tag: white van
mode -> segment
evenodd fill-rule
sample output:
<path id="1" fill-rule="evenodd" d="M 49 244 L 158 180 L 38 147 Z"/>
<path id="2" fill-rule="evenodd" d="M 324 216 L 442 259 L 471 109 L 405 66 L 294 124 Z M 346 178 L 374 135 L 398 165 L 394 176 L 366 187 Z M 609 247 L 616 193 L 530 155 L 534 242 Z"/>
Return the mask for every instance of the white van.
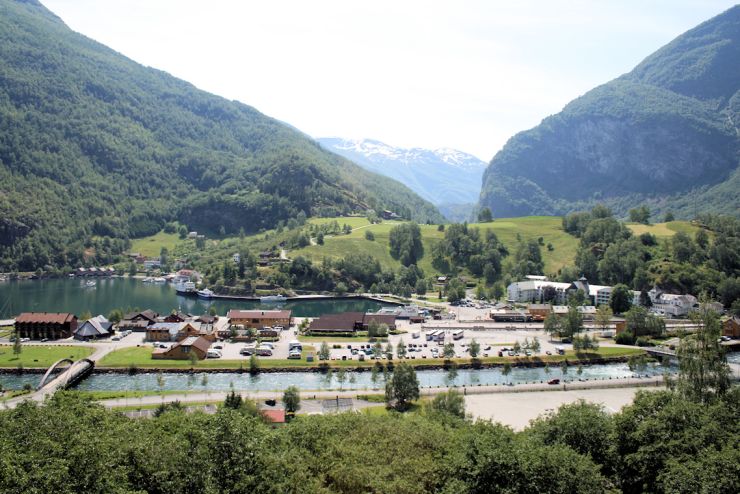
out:
<path id="1" fill-rule="evenodd" d="M 220 358 L 222 357 L 222 353 L 218 350 L 214 349 L 209 349 L 206 354 L 206 358 Z"/>

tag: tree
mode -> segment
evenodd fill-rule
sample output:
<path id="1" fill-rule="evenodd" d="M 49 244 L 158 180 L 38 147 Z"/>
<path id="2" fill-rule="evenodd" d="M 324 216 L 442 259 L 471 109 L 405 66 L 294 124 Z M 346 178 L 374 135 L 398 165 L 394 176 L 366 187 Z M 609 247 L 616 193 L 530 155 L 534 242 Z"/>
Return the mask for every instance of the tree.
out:
<path id="1" fill-rule="evenodd" d="M 465 401 L 463 395 L 455 389 L 450 389 L 447 391 L 436 395 L 429 405 L 429 410 L 437 413 L 444 414 L 459 418 L 465 418 Z"/>
<path id="2" fill-rule="evenodd" d="M 13 353 L 16 357 L 22 353 L 22 344 L 20 335 L 17 329 L 14 333 L 13 349 Z"/>
<path id="3" fill-rule="evenodd" d="M 371 381 L 373 385 L 373 389 L 377 389 L 380 374 L 379 367 L 379 362 L 376 362 L 376 365 L 373 366 L 371 370 Z"/>
<path id="4" fill-rule="evenodd" d="M 568 312 L 562 322 L 562 334 L 567 337 L 571 337 L 583 331 L 583 317 L 577 306 L 574 303 L 568 306 Z"/>
<path id="5" fill-rule="evenodd" d="M 671 222 L 675 220 L 675 216 L 674 215 L 671 211 L 667 211 L 665 214 L 664 218 L 664 222 Z"/>
<path id="6" fill-rule="evenodd" d="M 492 215 L 492 213 L 489 207 L 484 207 L 479 211 L 478 216 L 478 222 L 483 223 L 491 222 L 493 220 Z"/>
<path id="7" fill-rule="evenodd" d="M 162 396 L 162 401 L 164 401 L 164 392 L 165 380 L 161 371 L 157 373 L 157 379 L 156 377 L 157 384 L 160 390 L 161 398 Z"/>
<path id="8" fill-rule="evenodd" d="M 291 414 L 295 414 L 300 408 L 300 396 L 299 389 L 295 386 L 290 386 L 284 391 L 282 399 L 286 412 Z"/>
<path id="9" fill-rule="evenodd" d="M 330 358 L 330 349 L 328 344 L 325 340 L 321 344 L 318 354 L 318 359 L 323 361 L 324 360 L 329 360 Z"/>
<path id="10" fill-rule="evenodd" d="M 347 286 L 344 282 L 341 282 L 337 283 L 334 290 L 336 294 L 341 296 L 342 295 L 346 294 L 348 290 Z"/>
<path id="11" fill-rule="evenodd" d="M 371 230 L 367 229 L 364 235 L 366 240 L 370 241 L 374 241 L 375 240 L 375 236 L 373 232 Z"/>
<path id="12" fill-rule="evenodd" d="M 427 284 L 426 280 L 422 279 L 419 279 L 416 283 L 415 287 L 415 291 L 418 295 L 422 296 L 426 294 L 427 290 Z"/>
<path id="13" fill-rule="evenodd" d="M 380 359 L 382 356 L 383 351 L 382 346 L 382 344 L 378 341 L 377 340 L 373 346 L 373 354 L 376 360 Z"/>
<path id="14" fill-rule="evenodd" d="M 424 251 L 422 242 L 421 231 L 419 225 L 415 223 L 405 223 L 391 228 L 389 235 L 390 253 L 393 258 L 398 260 L 405 266 L 409 266 L 413 264 L 417 264 L 417 261 L 423 257 Z"/>
<path id="15" fill-rule="evenodd" d="M 253 375 L 259 373 L 259 372 L 260 367 L 259 360 L 255 354 L 250 355 L 249 364 L 249 372 Z"/>
<path id="16" fill-rule="evenodd" d="M 600 328 L 602 331 L 606 331 L 609 327 L 611 323 L 611 319 L 613 315 L 612 309 L 607 305 L 603 304 L 598 306 L 596 310 L 595 321 L 596 326 Z"/>
<path id="17" fill-rule="evenodd" d="M 134 276 L 137 274 L 138 270 L 136 263 L 132 261 L 132 262 L 129 263 L 128 272 L 129 276 Z"/>
<path id="18" fill-rule="evenodd" d="M 343 388 L 343 386 L 347 379 L 347 372 L 345 368 L 340 368 L 336 375 L 336 378 L 340 386 L 340 392 Z"/>
<path id="19" fill-rule="evenodd" d="M 502 370 L 502 374 L 506 379 L 508 384 L 508 381 L 509 383 L 508 377 L 512 370 L 512 366 L 511 365 L 509 361 L 505 362 L 503 367 Z"/>
<path id="20" fill-rule="evenodd" d="M 393 347 L 391 343 L 389 342 L 388 342 L 385 348 L 385 354 L 388 360 L 392 360 L 393 356 Z"/>
<path id="21" fill-rule="evenodd" d="M 629 310 L 632 305 L 632 300 L 633 298 L 632 293 L 628 286 L 621 284 L 614 285 L 614 287 L 610 296 L 609 304 L 614 314 L 621 314 Z"/>
<path id="22" fill-rule="evenodd" d="M 232 389 L 225 399 L 223 406 L 229 409 L 237 410 L 241 408 L 243 401 L 241 394 L 236 394 L 234 390 Z"/>
<path id="23" fill-rule="evenodd" d="M 645 204 L 637 208 L 631 209 L 630 208 L 629 213 L 630 221 L 645 224 L 649 224 L 650 212 L 649 208 Z"/>
<path id="24" fill-rule="evenodd" d="M 406 346 L 403 340 L 399 340 L 399 341 L 396 348 L 396 353 L 399 359 L 401 359 L 405 358 L 406 354 Z"/>
<path id="25" fill-rule="evenodd" d="M 446 343 L 443 348 L 443 356 L 447 359 L 454 357 L 455 353 L 454 344 L 452 343 Z"/>
<path id="26" fill-rule="evenodd" d="M 191 367 L 193 367 L 197 364 L 199 359 L 197 353 L 191 350 L 188 354 L 188 358 L 191 365 Z"/>
<path id="27" fill-rule="evenodd" d="M 691 314 L 691 319 L 696 327 L 696 332 L 682 339 L 677 350 L 677 355 L 679 362 L 679 371 L 676 383 L 678 391 L 687 398 L 693 401 L 705 403 L 713 401 L 726 393 L 730 386 L 730 369 L 727 363 L 724 349 L 720 344 L 721 327 L 719 316 L 712 310 L 705 306 Z"/>
<path id="28" fill-rule="evenodd" d="M 113 324 L 117 324 L 123 319 L 124 315 L 122 310 L 120 309 L 113 309 L 108 315 L 107 319 Z"/>
<path id="29" fill-rule="evenodd" d="M 533 339 L 531 346 L 531 350 L 536 354 L 540 352 L 541 348 L 541 346 L 539 338 L 535 336 Z"/>
<path id="30" fill-rule="evenodd" d="M 396 409 L 403 411 L 408 407 L 409 402 L 419 398 L 419 384 L 414 368 L 407 363 L 403 362 L 395 367 L 391 380 L 386 383 L 386 403 L 389 405 L 393 404 Z"/>
<path id="31" fill-rule="evenodd" d="M 477 358 L 480 353 L 480 344 L 475 340 L 477 339 L 473 338 L 470 343 L 469 346 L 469 353 L 472 359 L 473 358 Z"/>

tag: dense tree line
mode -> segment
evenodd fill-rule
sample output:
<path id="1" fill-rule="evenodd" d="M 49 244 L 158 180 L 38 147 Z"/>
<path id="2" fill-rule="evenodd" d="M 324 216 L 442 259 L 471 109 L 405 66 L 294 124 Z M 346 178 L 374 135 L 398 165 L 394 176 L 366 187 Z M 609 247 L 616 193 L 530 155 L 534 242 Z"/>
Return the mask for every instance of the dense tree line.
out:
<path id="1" fill-rule="evenodd" d="M 443 220 L 434 207 L 397 182 L 371 173 L 323 149 L 315 141 L 245 105 L 213 96 L 165 73 L 142 66 L 70 30 L 39 3 L 2 0 L 0 23 L 0 189 L 0 271 L 84 265 L 86 261 L 103 263 L 115 250 L 87 250 L 82 243 L 99 236 L 125 240 L 157 233 L 167 222 L 177 219 L 192 229 L 210 233 L 258 232 L 302 214 L 310 216 L 335 216 L 357 211 L 391 209 L 419 222 Z"/>
<path id="2" fill-rule="evenodd" d="M 633 404 L 613 416 L 599 406 L 581 402 L 563 406 L 556 412 L 538 419 L 521 433 L 486 421 L 473 422 L 460 417 L 460 403 L 444 395 L 425 413 L 379 416 L 356 413 L 322 416 L 300 416 L 283 428 L 272 428 L 259 418 L 256 406 L 232 399 L 214 415 L 184 413 L 179 406 L 164 407 L 155 419 L 129 419 L 71 393 L 59 393 L 42 406 L 31 402 L 0 412 L 0 488 L 5 492 L 152 492 L 167 493 L 294 492 L 463 493 L 504 492 L 579 493 L 611 492 L 734 493 L 740 473 L 740 421 L 740 394 L 737 389 L 707 403 L 685 399 L 675 391 L 639 392 Z"/>
<path id="3" fill-rule="evenodd" d="M 584 274 L 591 283 L 616 285 L 623 284 L 633 290 L 646 291 L 656 285 L 670 292 L 698 294 L 704 293 L 719 300 L 728 308 L 740 298 L 740 221 L 734 217 L 703 214 L 697 221 L 701 228 L 693 235 L 678 230 L 672 238 L 660 241 L 649 232 L 636 236 L 622 223 L 612 216 L 610 209 L 598 204 L 591 212 L 572 213 L 563 218 L 563 229 L 580 238 L 574 271 L 566 269 L 561 274 L 562 279 Z"/>

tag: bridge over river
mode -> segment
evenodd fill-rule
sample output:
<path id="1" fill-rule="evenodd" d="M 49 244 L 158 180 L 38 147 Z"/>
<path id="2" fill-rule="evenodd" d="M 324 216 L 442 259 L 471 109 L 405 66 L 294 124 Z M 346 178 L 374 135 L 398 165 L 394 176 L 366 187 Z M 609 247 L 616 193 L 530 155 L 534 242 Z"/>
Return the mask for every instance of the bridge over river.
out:
<path id="1" fill-rule="evenodd" d="M 672 360 L 676 360 L 677 356 L 676 351 L 666 347 L 645 347 L 646 352 L 654 357 L 661 358 L 661 359 L 666 357 Z M 731 375 L 731 379 L 740 381 L 740 363 L 730 362 L 728 364 L 730 368 Z"/>

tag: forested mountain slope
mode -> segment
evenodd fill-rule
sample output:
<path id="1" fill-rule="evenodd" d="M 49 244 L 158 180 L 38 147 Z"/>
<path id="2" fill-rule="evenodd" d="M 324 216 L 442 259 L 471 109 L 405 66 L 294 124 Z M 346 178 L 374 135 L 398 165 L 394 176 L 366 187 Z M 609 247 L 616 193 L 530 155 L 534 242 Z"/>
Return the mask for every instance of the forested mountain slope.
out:
<path id="1" fill-rule="evenodd" d="M 705 211 L 736 214 L 740 211 L 740 170 L 740 12 L 739 5 L 680 36 L 647 58 L 631 72 L 597 88 L 570 103 L 558 114 L 547 118 L 537 127 L 514 136 L 494 158 L 484 174 L 480 205 L 490 207 L 496 217 L 531 214 L 560 214 L 587 207 L 596 202 L 607 203 L 619 214 L 640 203 L 648 203 L 654 212 L 672 210 L 677 216 L 687 218 Z"/>
<path id="2" fill-rule="evenodd" d="M 390 209 L 417 221 L 440 221 L 438 210 L 398 182 L 369 172 L 343 158 L 326 151 L 308 137 L 246 105 L 211 95 L 163 72 L 140 65 L 106 47 L 70 30 L 64 23 L 35 0 L 0 0 L 0 271 L 80 264 L 84 257 L 121 252 L 127 238 L 156 233 L 166 221 L 178 220 L 199 231 L 257 231 L 304 212 L 308 215 L 337 215 L 370 208 Z"/>

